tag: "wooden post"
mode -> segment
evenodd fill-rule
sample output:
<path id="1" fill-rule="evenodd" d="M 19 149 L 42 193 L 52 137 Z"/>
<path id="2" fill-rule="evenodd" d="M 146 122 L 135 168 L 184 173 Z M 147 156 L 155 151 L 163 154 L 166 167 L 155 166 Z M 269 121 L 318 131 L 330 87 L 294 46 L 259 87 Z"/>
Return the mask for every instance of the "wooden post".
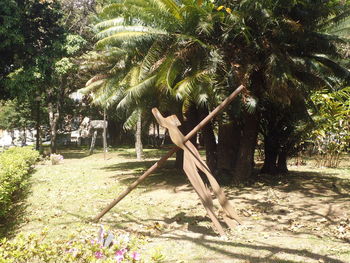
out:
<path id="1" fill-rule="evenodd" d="M 177 146 L 172 148 L 169 152 L 158 161 L 154 164 L 142 175 L 135 181 L 130 185 L 115 199 L 96 216 L 93 220 L 94 222 L 98 222 L 105 214 L 117 204 L 135 188 L 145 179 L 153 172 L 163 164 L 164 164 L 166 160 L 172 156 L 179 148 Z M 228 106 L 239 93 L 245 88 L 241 84 L 238 88 L 210 113 L 209 113 L 207 117 L 202 120 L 197 126 L 192 129 L 192 131 L 185 136 L 184 143 L 192 137 L 210 121 L 223 109 Z"/>

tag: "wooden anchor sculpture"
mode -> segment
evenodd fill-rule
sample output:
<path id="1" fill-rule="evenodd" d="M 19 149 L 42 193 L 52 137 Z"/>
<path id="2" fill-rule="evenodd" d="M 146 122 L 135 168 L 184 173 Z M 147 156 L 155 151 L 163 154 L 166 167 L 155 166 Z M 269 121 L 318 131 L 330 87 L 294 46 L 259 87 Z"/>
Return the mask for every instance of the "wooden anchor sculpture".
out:
<path id="1" fill-rule="evenodd" d="M 175 136 L 175 143 L 186 149 L 185 153 L 186 155 L 190 154 L 193 161 L 188 163 L 184 163 L 184 167 L 186 174 L 190 173 L 192 178 L 190 181 L 194 181 L 196 186 L 195 189 L 200 197 L 207 211 L 215 226 L 221 235 L 225 234 L 222 227 L 212 209 L 210 210 L 212 206 L 212 201 L 208 190 L 201 179 L 199 183 L 196 175 L 192 176 L 193 172 L 198 174 L 197 167 L 203 171 L 207 176 L 215 194 L 218 198 L 221 205 L 224 211 L 224 219 L 230 227 L 234 226 L 231 220 L 233 219 L 240 223 L 240 221 L 238 217 L 224 195 L 224 194 L 207 166 L 201 159 L 198 152 L 193 145 L 192 146 L 186 143 L 193 136 L 219 113 L 223 109 L 228 106 L 237 95 L 245 88 L 242 84 L 234 91 L 190 132 L 184 137 L 181 133 L 180 137 Z M 104 215 L 125 197 L 153 172 L 163 164 L 180 148 L 174 147 L 164 156 L 154 164 L 135 181 L 130 185 L 115 199 L 94 218 L 92 220 L 97 223 Z M 176 120 L 173 119 L 174 125 L 177 129 Z M 152 110 L 155 112 L 158 118 L 157 109 Z M 195 152 L 192 147 L 194 147 Z"/>
<path id="2" fill-rule="evenodd" d="M 178 128 L 181 124 L 176 115 L 172 115 L 166 118 L 164 118 L 157 108 L 153 108 L 152 112 L 158 123 L 163 127 L 168 129 L 171 140 L 180 148 L 184 151 L 184 159 L 183 168 L 187 176 L 199 197 L 205 208 L 217 231 L 222 235 L 224 235 L 224 231 L 214 211 L 214 207 L 210 192 L 208 188 L 204 183 L 199 174 L 198 169 L 202 171 L 206 175 L 213 190 L 219 202 L 223 209 L 224 213 L 223 217 L 227 225 L 233 229 L 234 225 L 233 219 L 240 223 L 240 221 L 234 210 L 214 177 L 211 173 L 210 169 L 202 159 L 198 151 L 191 141 L 185 141 L 185 137 Z"/>

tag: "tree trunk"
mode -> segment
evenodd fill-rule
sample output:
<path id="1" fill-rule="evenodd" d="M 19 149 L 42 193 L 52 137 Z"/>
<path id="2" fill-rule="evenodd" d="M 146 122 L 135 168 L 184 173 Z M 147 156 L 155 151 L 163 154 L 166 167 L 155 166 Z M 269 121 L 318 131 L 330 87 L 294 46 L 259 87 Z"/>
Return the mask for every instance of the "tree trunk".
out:
<path id="1" fill-rule="evenodd" d="M 182 126 L 184 127 L 184 135 L 188 134 L 195 126 L 199 123 L 198 112 L 197 108 L 195 104 L 191 103 L 184 115 L 185 118 L 184 118 Z M 196 133 L 190 140 L 195 147 L 197 148 L 197 135 Z"/>
<path id="2" fill-rule="evenodd" d="M 217 147 L 216 140 L 213 128 L 212 122 L 209 122 L 202 130 L 203 139 L 206 152 L 206 161 L 208 166 L 214 175 L 216 174 L 217 168 Z M 205 118 L 209 113 L 207 109 L 202 109 L 200 110 L 201 120 Z"/>
<path id="3" fill-rule="evenodd" d="M 265 157 L 263 166 L 260 172 L 262 173 L 269 174 L 273 175 L 277 173 L 277 161 L 279 149 L 277 134 L 271 133 L 264 136 L 264 153 Z"/>
<path id="4" fill-rule="evenodd" d="M 216 173 L 217 169 L 217 147 L 215 135 L 212 126 L 210 122 L 206 127 L 204 127 L 202 131 L 205 148 L 206 154 L 206 161 L 208 166 L 214 175 Z"/>
<path id="5" fill-rule="evenodd" d="M 23 133 L 22 144 L 24 146 L 26 146 L 27 143 L 26 138 L 26 128 L 24 125 L 23 129 Z"/>
<path id="6" fill-rule="evenodd" d="M 119 133 L 120 129 L 116 124 L 117 123 L 113 120 L 109 120 L 109 122 L 107 128 L 109 135 L 109 141 L 110 145 L 115 146 L 116 146 L 119 141 L 118 138 Z"/>
<path id="7" fill-rule="evenodd" d="M 104 160 L 106 159 L 107 145 L 107 131 L 106 114 L 106 110 L 104 107 L 103 118 L 103 146 L 104 156 Z"/>
<path id="8" fill-rule="evenodd" d="M 257 141 L 258 129 L 259 120 L 258 119 L 257 113 L 251 114 L 246 112 L 242 114 L 244 117 L 243 124 L 240 136 L 239 147 L 237 157 L 234 168 L 234 174 L 232 180 L 233 184 L 242 184 L 246 183 L 250 181 L 252 177 L 254 169 L 254 155 Z"/>
<path id="9" fill-rule="evenodd" d="M 288 155 L 287 150 L 282 148 L 278 156 L 277 169 L 278 172 L 281 173 L 288 173 L 287 160 Z"/>
<path id="10" fill-rule="evenodd" d="M 177 151 L 176 154 L 175 164 L 175 168 L 180 169 L 184 168 L 183 167 L 183 157 L 184 159 L 183 149 L 182 151 L 181 149 Z"/>
<path id="11" fill-rule="evenodd" d="M 40 151 L 41 145 L 41 138 L 40 140 L 41 134 L 40 136 L 41 131 L 40 127 L 41 123 L 40 104 L 40 100 L 37 100 L 36 107 L 36 125 L 35 123 L 36 129 L 36 147 L 35 147 L 37 151 Z"/>
<path id="12" fill-rule="evenodd" d="M 278 155 L 276 151 L 274 150 L 266 150 L 267 147 L 265 145 L 265 157 L 263 166 L 261 170 L 261 173 L 268 174 L 272 174 L 270 175 L 276 174 L 277 170 L 276 161 L 277 163 L 277 157 Z"/>
<path id="13" fill-rule="evenodd" d="M 49 103 L 48 108 L 49 113 L 50 131 L 50 143 L 51 153 L 56 153 L 57 151 L 57 125 L 59 117 L 59 113 L 58 106 L 56 106 L 56 112 L 52 103 Z"/>
<path id="14" fill-rule="evenodd" d="M 233 123 L 227 123 L 219 125 L 218 141 L 217 150 L 217 172 L 216 176 L 219 183 L 224 184 L 230 184 L 232 179 L 233 173 L 234 163 L 236 162 L 240 138 L 240 131 L 238 127 L 233 125 Z"/>
<path id="15" fill-rule="evenodd" d="M 183 150 L 179 150 L 176 152 L 175 167 L 176 169 L 183 170 L 183 164 L 184 154 Z M 178 127 L 181 132 L 185 135 L 186 135 L 186 131 L 185 126 L 186 126 L 181 109 L 179 109 L 177 114 L 176 115 L 178 119 L 182 125 Z M 166 135 L 167 134 L 163 135 L 166 136 Z M 165 137 L 164 138 L 165 140 Z"/>
<path id="16" fill-rule="evenodd" d="M 138 118 L 136 126 L 135 140 L 135 144 L 136 156 L 137 160 L 142 160 L 143 158 L 143 153 L 142 136 L 142 115 L 141 111 L 139 111 L 138 116 Z"/>
<path id="17" fill-rule="evenodd" d="M 94 150 L 97 136 L 97 130 L 94 130 L 91 140 L 90 150 L 89 151 L 89 155 L 92 155 Z"/>

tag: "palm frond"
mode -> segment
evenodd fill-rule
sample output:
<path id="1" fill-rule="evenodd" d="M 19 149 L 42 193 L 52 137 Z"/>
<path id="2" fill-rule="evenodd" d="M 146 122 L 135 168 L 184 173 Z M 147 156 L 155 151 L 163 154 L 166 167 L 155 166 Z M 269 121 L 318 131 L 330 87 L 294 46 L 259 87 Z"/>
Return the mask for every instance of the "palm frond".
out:
<path id="1" fill-rule="evenodd" d="M 324 31 L 329 32 L 333 32 L 334 29 L 341 27 L 343 27 L 344 24 L 348 24 L 350 16 L 350 9 L 348 8 L 344 10 L 341 10 L 343 11 L 339 14 L 338 14 L 327 20 L 322 24 L 320 26 Z"/>
<path id="2" fill-rule="evenodd" d="M 123 17 L 116 17 L 118 18 L 108 19 L 110 20 L 105 20 L 95 25 L 94 28 L 97 30 L 103 30 L 103 29 L 112 27 L 124 25 L 125 21 Z"/>
<path id="3" fill-rule="evenodd" d="M 166 75 L 166 83 L 168 87 L 169 90 L 172 89 L 174 83 L 177 78 L 182 70 L 182 64 L 180 59 L 175 57 L 171 62 L 171 63 L 168 68 Z"/>
<path id="4" fill-rule="evenodd" d="M 210 74 L 205 70 L 201 71 L 198 71 L 191 75 L 184 78 L 176 84 L 174 88 L 174 92 L 176 96 L 179 100 L 181 100 L 185 97 L 186 97 L 190 96 L 194 89 L 195 90 L 200 85 L 203 83 L 208 82 L 206 83 L 210 82 Z"/>
<path id="5" fill-rule="evenodd" d="M 140 100 L 140 99 L 149 89 L 153 87 L 156 81 L 156 76 L 154 75 L 150 77 L 141 81 L 141 82 L 136 85 L 129 87 L 125 90 L 125 96 L 119 103 L 117 107 L 118 108 L 125 108 L 129 106 L 131 104 L 137 104 Z"/>
<path id="6" fill-rule="evenodd" d="M 183 16 L 182 16 L 180 8 L 176 2 L 172 0 L 150 0 L 154 3 L 159 7 L 159 9 L 165 12 L 171 13 L 175 18 L 179 20 L 183 20 Z"/>
<path id="7" fill-rule="evenodd" d="M 341 66 L 340 64 L 325 56 L 317 55 L 313 55 L 312 58 L 320 62 L 326 66 L 331 70 L 333 71 L 333 73 L 339 77 L 344 78 L 349 84 L 350 82 L 350 71 L 346 68 Z"/>
<path id="8" fill-rule="evenodd" d="M 86 95 L 99 89 L 105 84 L 106 80 L 107 79 L 103 79 L 101 80 L 95 81 L 93 82 L 89 85 L 85 87 L 78 90 L 80 94 L 81 93 L 83 94 Z"/>
<path id="9" fill-rule="evenodd" d="M 140 110 L 139 109 L 135 109 L 129 116 L 125 122 L 124 121 L 123 128 L 126 130 L 131 130 L 135 128 L 133 127 L 135 127 L 138 120 L 139 114 L 140 114 Z"/>
<path id="10" fill-rule="evenodd" d="M 109 78 L 105 83 L 99 90 L 94 93 L 93 103 L 97 105 L 101 105 L 107 108 L 120 102 L 124 96 L 124 89 L 123 87 L 119 85 L 120 80 L 120 76 Z"/>
<path id="11" fill-rule="evenodd" d="M 156 33 L 159 34 L 166 34 L 166 31 L 156 30 L 152 28 L 140 25 L 129 26 L 125 26 L 121 25 L 120 26 L 116 26 L 110 27 L 104 30 L 99 32 L 96 36 L 100 39 L 106 38 L 110 36 L 114 35 L 121 32 L 142 32 L 154 34 Z"/>
<path id="12" fill-rule="evenodd" d="M 140 79 L 141 79 L 145 78 L 147 74 L 149 74 L 154 71 L 157 67 L 156 66 L 159 61 L 164 57 L 164 53 L 166 52 L 169 47 L 164 43 L 163 39 L 161 40 L 156 40 L 151 46 L 145 56 L 140 67 L 141 68 L 140 73 Z"/>
<path id="13" fill-rule="evenodd" d="M 245 103 L 245 107 L 248 113 L 252 114 L 253 113 L 257 110 L 258 101 L 257 98 L 250 96 L 247 99 L 246 97 Z"/>
<path id="14" fill-rule="evenodd" d="M 97 49 L 100 49 L 107 46 L 112 46 L 118 44 L 122 42 L 130 41 L 135 42 L 153 39 L 161 35 L 166 35 L 166 33 L 167 32 L 154 30 L 155 31 L 146 31 L 148 32 L 142 31 L 129 31 L 119 32 L 115 34 L 108 37 L 102 39 L 98 41 L 95 45 Z"/>

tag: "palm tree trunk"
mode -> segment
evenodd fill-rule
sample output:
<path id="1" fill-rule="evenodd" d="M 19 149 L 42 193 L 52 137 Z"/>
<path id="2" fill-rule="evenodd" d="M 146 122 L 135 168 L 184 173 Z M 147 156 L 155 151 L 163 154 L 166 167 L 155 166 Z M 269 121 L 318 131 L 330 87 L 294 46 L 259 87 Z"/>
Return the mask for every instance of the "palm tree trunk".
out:
<path id="1" fill-rule="evenodd" d="M 57 125 L 59 117 L 59 114 L 58 105 L 55 112 L 54 107 L 52 103 L 49 103 L 48 108 L 49 113 L 50 131 L 50 143 L 51 153 L 56 153 L 57 151 Z"/>
<path id="2" fill-rule="evenodd" d="M 270 174 L 272 175 L 277 173 L 277 163 L 278 153 L 279 147 L 277 142 L 278 138 L 275 137 L 274 134 L 269 134 L 265 136 L 264 137 L 264 156 L 265 154 L 264 162 L 263 166 L 261 170 L 261 173 Z"/>
<path id="3" fill-rule="evenodd" d="M 118 139 L 119 134 L 122 129 L 117 124 L 115 120 L 111 119 L 109 119 L 107 128 L 109 136 L 109 144 L 113 146 L 116 146 L 120 141 Z"/>
<path id="4" fill-rule="evenodd" d="M 184 115 L 185 118 L 183 122 L 184 131 L 184 135 L 188 134 L 199 122 L 198 114 L 198 110 L 195 104 L 193 103 L 191 103 Z M 190 139 L 190 140 L 195 147 L 197 148 L 197 134 Z"/>
<path id="5" fill-rule="evenodd" d="M 175 167 L 176 169 L 183 170 L 183 164 L 184 154 L 183 150 L 179 150 L 176 152 Z M 183 116 L 181 108 L 179 108 L 176 115 L 177 116 L 179 120 L 182 125 L 178 127 L 180 131 L 184 134 L 186 134 L 184 116 Z M 166 135 L 165 133 L 164 137 Z"/>
<path id="6" fill-rule="evenodd" d="M 143 112 L 139 111 L 138 116 L 138 120 L 137 120 L 135 138 L 135 144 L 136 156 L 137 160 L 142 160 L 143 158 L 143 153 L 142 136 L 142 113 Z"/>
<path id="7" fill-rule="evenodd" d="M 232 180 L 233 184 L 244 184 L 250 182 L 252 178 L 254 170 L 254 155 L 257 141 L 258 129 L 259 120 L 258 119 L 257 113 L 251 114 L 245 112 L 244 115 L 244 124 L 243 124 L 240 136 L 238 154 L 237 152 L 237 157 L 234 168 L 234 172 Z"/>
<path id="8" fill-rule="evenodd" d="M 106 160 L 107 144 L 107 128 L 106 121 L 107 123 L 106 116 L 106 108 L 104 108 L 103 115 L 103 146 L 104 156 L 104 160 Z"/>
<path id="9" fill-rule="evenodd" d="M 214 175 L 216 174 L 217 166 L 217 147 L 216 140 L 213 128 L 212 122 L 210 122 L 205 126 L 203 127 L 202 132 L 204 144 L 206 152 L 206 161 L 208 166 Z M 207 108 L 201 108 L 200 111 L 201 119 L 204 119 L 209 113 Z"/>
<path id="10" fill-rule="evenodd" d="M 224 184 L 230 184 L 232 180 L 233 174 L 234 165 L 236 161 L 239 147 L 240 136 L 240 132 L 239 127 L 233 125 L 232 123 L 219 124 L 218 140 L 217 151 L 217 172 L 216 177 L 219 183 Z"/>
<path id="11" fill-rule="evenodd" d="M 23 129 L 23 134 L 22 145 L 25 146 L 27 142 L 26 139 L 26 126 L 24 126 Z"/>

